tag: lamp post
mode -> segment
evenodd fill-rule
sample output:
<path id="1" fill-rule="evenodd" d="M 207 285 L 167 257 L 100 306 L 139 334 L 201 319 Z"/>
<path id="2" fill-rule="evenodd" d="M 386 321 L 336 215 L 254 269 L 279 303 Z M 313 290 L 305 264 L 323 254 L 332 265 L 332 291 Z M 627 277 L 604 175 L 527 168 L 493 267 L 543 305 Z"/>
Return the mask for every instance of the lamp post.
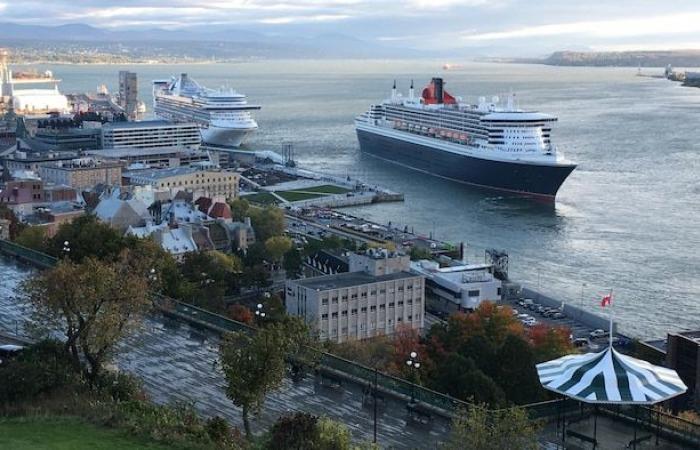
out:
<path id="1" fill-rule="evenodd" d="M 255 314 L 258 319 L 259 322 L 262 322 L 266 316 L 266 312 L 263 309 L 263 304 L 259 303 L 256 305 L 256 309 Z"/>
<path id="2" fill-rule="evenodd" d="M 420 368 L 421 364 L 418 360 L 418 356 L 417 352 L 413 351 L 409 354 L 409 358 L 406 362 L 407 366 L 408 366 L 411 373 L 412 384 L 411 389 L 411 403 L 415 403 L 415 387 L 417 379 L 416 371 Z"/>
<path id="3" fill-rule="evenodd" d="M 69 255 L 71 250 L 69 241 L 65 240 L 63 244 L 62 250 L 64 258 L 68 258 Z"/>

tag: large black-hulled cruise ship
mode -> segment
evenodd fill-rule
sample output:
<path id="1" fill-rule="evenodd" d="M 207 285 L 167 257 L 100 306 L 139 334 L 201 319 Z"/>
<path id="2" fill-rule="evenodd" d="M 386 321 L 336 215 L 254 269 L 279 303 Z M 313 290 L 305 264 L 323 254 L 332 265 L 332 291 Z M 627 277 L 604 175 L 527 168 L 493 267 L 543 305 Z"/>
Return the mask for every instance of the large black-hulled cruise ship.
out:
<path id="1" fill-rule="evenodd" d="M 531 195 L 553 200 L 560 186 L 576 166 L 561 155 L 550 141 L 551 124 L 557 120 L 554 116 L 520 109 L 515 106 L 514 95 L 509 95 L 504 105 L 496 96 L 489 103 L 482 96 L 477 105 L 463 103 L 445 91 L 442 78 L 433 78 L 420 97 L 414 95 L 413 82 L 407 99 L 397 92 L 395 83 L 390 99 L 371 106 L 369 110 L 356 118 L 355 125 L 361 150 L 374 156 L 430 174 L 463 183 Z"/>

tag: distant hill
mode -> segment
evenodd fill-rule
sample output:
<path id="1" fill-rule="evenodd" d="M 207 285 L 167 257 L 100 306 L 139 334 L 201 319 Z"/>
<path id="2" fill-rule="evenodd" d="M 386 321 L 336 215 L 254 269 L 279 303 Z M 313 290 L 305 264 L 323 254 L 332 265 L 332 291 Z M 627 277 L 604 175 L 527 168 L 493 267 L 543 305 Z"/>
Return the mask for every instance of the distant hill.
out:
<path id="1" fill-rule="evenodd" d="M 652 67 L 663 67 L 669 64 L 682 67 L 700 67 L 700 50 L 671 50 L 667 51 L 639 51 L 603 52 L 558 51 L 548 57 L 538 61 L 528 60 L 528 62 L 537 62 L 549 65 L 572 66 L 595 66 Z"/>
<path id="2" fill-rule="evenodd" d="M 120 30 L 106 30 L 83 24 L 72 24 L 57 26 L 39 26 L 8 23 L 0 23 L 0 46 L 11 47 L 18 58 L 25 62 L 59 60 L 70 62 L 165 60 L 169 61 L 206 59 L 227 60 L 245 58 L 363 58 L 421 57 L 427 53 L 416 50 L 396 48 L 362 40 L 339 33 L 311 34 L 269 34 L 253 30 L 230 28 L 211 30 L 194 29 L 172 30 L 156 29 Z"/>

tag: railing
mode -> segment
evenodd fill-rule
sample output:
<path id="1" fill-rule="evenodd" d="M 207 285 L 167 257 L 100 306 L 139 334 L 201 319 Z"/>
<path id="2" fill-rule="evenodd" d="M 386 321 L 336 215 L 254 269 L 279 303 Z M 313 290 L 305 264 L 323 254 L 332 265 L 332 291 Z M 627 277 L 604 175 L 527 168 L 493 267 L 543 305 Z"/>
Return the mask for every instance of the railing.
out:
<path id="1" fill-rule="evenodd" d="M 57 258 L 35 250 L 28 248 L 6 240 L 0 240 L 0 253 L 2 253 L 16 257 L 22 260 L 35 265 L 41 268 L 48 268 L 53 266 L 58 262 Z"/>

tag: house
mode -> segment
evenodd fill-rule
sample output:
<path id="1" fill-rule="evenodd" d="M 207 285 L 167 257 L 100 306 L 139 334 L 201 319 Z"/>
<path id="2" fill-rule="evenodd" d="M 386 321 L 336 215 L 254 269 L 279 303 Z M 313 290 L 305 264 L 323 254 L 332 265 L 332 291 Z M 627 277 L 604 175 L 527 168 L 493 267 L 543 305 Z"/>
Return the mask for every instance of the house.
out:
<path id="1" fill-rule="evenodd" d="M 99 203 L 94 211 L 95 215 L 102 221 L 122 231 L 126 230 L 130 227 L 134 227 L 143 226 L 151 220 L 151 216 L 145 204 L 139 200 L 131 198 L 129 199 L 122 199 L 119 195 L 120 190 L 115 190 L 112 194 L 104 197 Z"/>

